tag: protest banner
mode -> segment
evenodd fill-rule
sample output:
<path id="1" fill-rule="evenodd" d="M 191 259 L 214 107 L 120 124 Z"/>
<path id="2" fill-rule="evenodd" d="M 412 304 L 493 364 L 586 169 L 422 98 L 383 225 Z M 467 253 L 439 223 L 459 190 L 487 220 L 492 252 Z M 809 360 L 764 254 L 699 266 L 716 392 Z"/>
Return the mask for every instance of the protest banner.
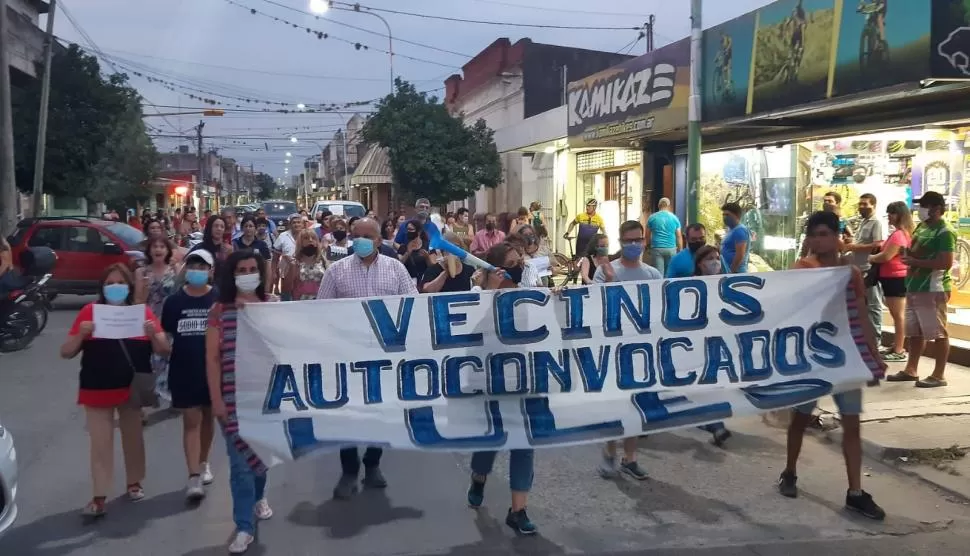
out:
<path id="1" fill-rule="evenodd" d="M 238 431 L 267 465 L 295 459 L 315 450 L 354 445 L 374 445 L 402 449 L 456 451 L 550 447 L 600 441 L 698 425 L 800 404 L 831 393 L 862 387 L 878 370 L 862 335 L 847 267 L 572 287 L 557 294 L 539 288 L 382 298 L 246 305 L 238 320 L 236 374 Z"/>

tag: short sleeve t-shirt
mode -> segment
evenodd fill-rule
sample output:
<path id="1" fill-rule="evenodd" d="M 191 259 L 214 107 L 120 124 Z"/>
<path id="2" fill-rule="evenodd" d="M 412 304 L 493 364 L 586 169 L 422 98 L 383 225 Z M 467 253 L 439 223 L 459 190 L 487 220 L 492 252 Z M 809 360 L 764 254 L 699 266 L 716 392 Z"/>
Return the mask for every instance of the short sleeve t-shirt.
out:
<path id="1" fill-rule="evenodd" d="M 192 296 L 182 289 L 167 299 L 162 310 L 162 325 L 165 331 L 172 336 L 172 350 L 169 367 L 169 387 L 177 407 L 192 407 L 206 405 L 209 399 L 206 375 L 205 338 L 208 323 L 209 311 L 217 299 L 217 291 L 211 287 L 209 292 L 201 296 Z"/>
<path id="2" fill-rule="evenodd" d="M 679 278 L 693 276 L 695 271 L 695 265 L 693 255 L 690 249 L 684 249 L 672 257 L 666 269 L 666 278 Z"/>
<path id="3" fill-rule="evenodd" d="M 457 276 L 446 278 L 443 286 L 440 292 L 443 293 L 449 292 L 449 293 L 469 291 L 471 287 L 471 277 L 475 269 L 469 265 L 464 264 L 461 271 Z M 421 283 L 426 284 L 438 278 L 445 269 L 439 264 L 435 264 L 428 267 L 423 276 Z"/>
<path id="4" fill-rule="evenodd" d="M 954 253 L 956 245 L 956 234 L 943 220 L 934 225 L 920 224 L 914 231 L 909 255 L 915 259 L 924 260 L 930 260 L 935 258 L 941 253 Z M 907 292 L 919 293 L 924 292 L 951 292 L 951 274 L 950 269 L 942 270 L 934 270 L 923 268 L 909 267 L 906 279 L 906 286 Z"/>
<path id="5" fill-rule="evenodd" d="M 750 234 L 747 228 L 742 225 L 738 225 L 729 231 L 725 236 L 722 242 L 721 252 L 725 266 L 730 270 L 739 246 L 750 242 Z M 738 269 L 740 273 L 747 272 L 749 256 L 749 251 L 746 251 L 743 259 Z"/>
<path id="6" fill-rule="evenodd" d="M 899 250 L 893 258 L 879 266 L 879 276 L 882 278 L 905 278 L 909 269 L 902 261 L 902 250 L 910 247 L 911 240 L 908 234 L 903 230 L 895 230 L 883 244 L 883 250 L 892 245 L 898 246 Z"/>
<path id="7" fill-rule="evenodd" d="M 874 217 L 871 217 L 862 221 L 859 227 L 855 240 L 859 244 L 870 244 L 883 241 L 885 238 L 881 221 Z M 855 251 L 852 254 L 854 264 L 864 271 L 870 267 L 868 260 L 870 253 Z"/>
<path id="8" fill-rule="evenodd" d="M 622 260 L 618 259 L 610 263 L 613 269 L 616 282 L 639 281 L 660 279 L 664 278 L 657 269 L 651 266 L 641 262 L 638 267 L 629 268 L 622 263 Z M 606 278 L 601 268 L 597 268 L 593 279 L 594 283 L 607 283 Z"/>
<path id="9" fill-rule="evenodd" d="M 676 215 L 666 210 L 661 210 L 650 216 L 647 222 L 647 226 L 650 230 L 651 234 L 651 247 L 658 249 L 669 249 L 677 247 L 677 243 L 676 232 L 682 228 L 679 220 Z"/>

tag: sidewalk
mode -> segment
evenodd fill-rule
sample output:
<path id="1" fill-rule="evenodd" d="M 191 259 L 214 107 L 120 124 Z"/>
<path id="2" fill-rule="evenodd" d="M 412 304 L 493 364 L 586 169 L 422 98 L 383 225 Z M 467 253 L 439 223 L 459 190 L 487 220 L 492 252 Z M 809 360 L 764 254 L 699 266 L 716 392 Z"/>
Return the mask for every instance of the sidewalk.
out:
<path id="1" fill-rule="evenodd" d="M 886 461 L 901 471 L 918 477 L 936 486 L 970 499 L 970 458 L 964 457 L 970 448 L 970 368 L 949 364 L 945 374 L 949 386 L 933 389 L 914 388 L 913 383 L 898 383 L 882 382 L 880 386 L 866 389 L 862 425 L 863 449 L 867 456 Z M 819 405 L 825 421 L 838 418 L 837 410 L 831 398 L 823 398 Z M 933 359 L 923 358 L 920 365 L 920 376 L 927 376 L 933 368 Z M 820 434 L 836 443 L 841 443 L 841 429 L 837 428 Z M 902 369 L 905 363 L 891 363 L 887 375 Z"/>

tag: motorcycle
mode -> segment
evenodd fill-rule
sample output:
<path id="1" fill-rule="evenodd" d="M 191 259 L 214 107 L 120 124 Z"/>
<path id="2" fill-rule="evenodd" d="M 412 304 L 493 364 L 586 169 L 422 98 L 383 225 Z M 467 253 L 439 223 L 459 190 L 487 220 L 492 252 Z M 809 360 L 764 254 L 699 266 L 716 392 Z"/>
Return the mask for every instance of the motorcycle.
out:
<path id="1" fill-rule="evenodd" d="M 33 305 L 23 303 L 26 298 L 25 290 L 15 290 L 8 294 L 7 298 L 0 303 L 0 353 L 11 352 L 26 349 L 37 335 L 37 319 Z"/>
<path id="2" fill-rule="evenodd" d="M 53 310 L 51 302 L 51 295 L 44 287 L 53 274 L 46 274 L 35 282 L 28 285 L 24 292 L 25 299 L 21 302 L 26 306 L 32 309 L 37 327 L 36 334 L 40 335 L 46 327 L 48 320 L 49 312 Z"/>

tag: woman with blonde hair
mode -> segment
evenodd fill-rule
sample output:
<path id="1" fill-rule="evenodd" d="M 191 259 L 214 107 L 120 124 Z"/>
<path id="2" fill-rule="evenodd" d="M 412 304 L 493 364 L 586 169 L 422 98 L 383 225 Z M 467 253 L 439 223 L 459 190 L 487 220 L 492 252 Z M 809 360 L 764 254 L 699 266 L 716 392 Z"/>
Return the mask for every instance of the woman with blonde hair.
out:
<path id="1" fill-rule="evenodd" d="M 293 301 L 316 299 L 319 288 L 325 269 L 320 247 L 320 243 L 315 232 L 310 229 L 305 229 L 297 236 L 294 262 L 283 278 L 282 290 Z"/>
<path id="2" fill-rule="evenodd" d="M 886 209 L 889 224 L 895 229 L 883 243 L 879 253 L 869 256 L 868 260 L 871 264 L 878 265 L 878 280 L 882 288 L 885 303 L 890 313 L 896 332 L 892 349 L 883 355 L 883 360 L 891 362 L 899 362 L 908 360 L 904 344 L 906 335 L 901 332 L 905 330 L 906 291 L 905 280 L 908 268 L 902 260 L 905 251 L 910 247 L 914 225 L 910 208 L 903 202 L 898 201 L 889 204 Z"/>

